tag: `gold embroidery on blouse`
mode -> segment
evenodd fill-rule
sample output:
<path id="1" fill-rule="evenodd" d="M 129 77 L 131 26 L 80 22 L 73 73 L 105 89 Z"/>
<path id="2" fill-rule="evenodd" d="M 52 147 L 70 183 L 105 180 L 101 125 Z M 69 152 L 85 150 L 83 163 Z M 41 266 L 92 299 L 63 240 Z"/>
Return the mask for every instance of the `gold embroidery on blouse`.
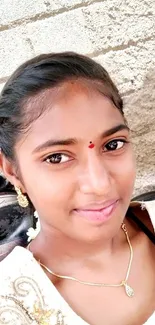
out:
<path id="1" fill-rule="evenodd" d="M 39 307 L 43 309 L 43 307 L 45 304 L 41 291 L 36 281 L 30 277 L 22 276 L 18 278 L 13 282 L 13 288 L 16 295 L 20 297 L 24 297 L 28 296 L 30 292 L 34 292 L 37 299 L 36 301 L 39 305 Z"/>
<path id="2" fill-rule="evenodd" d="M 10 319 L 10 321 L 7 317 L 7 314 L 11 314 L 11 317 L 15 316 L 17 317 L 16 319 L 21 321 L 21 324 L 27 325 L 32 324 L 33 319 L 28 311 L 19 300 L 18 300 L 13 296 L 5 296 L 1 295 L 0 298 L 10 302 L 14 302 L 14 305 L 8 303 L 6 307 L 6 304 L 0 307 L 0 324 L 6 324 L 11 325 L 13 319 Z"/>
<path id="3" fill-rule="evenodd" d="M 7 307 L 5 302 L 5 305 L 0 307 L 0 324 L 8 324 L 12 325 L 12 319 L 10 320 L 6 319 L 7 313 L 11 314 L 11 317 L 15 316 L 21 321 L 21 325 L 24 323 L 24 325 L 34 324 L 43 325 L 49 325 L 51 320 L 51 324 L 56 325 L 65 325 L 64 318 L 60 310 L 51 309 L 51 310 L 47 309 L 40 289 L 37 283 L 33 279 L 28 277 L 23 276 L 16 279 L 13 283 L 13 287 L 15 295 L 0 296 L 4 301 L 7 301 Z M 34 301 L 34 305 L 30 308 L 26 307 L 26 301 L 24 304 L 23 300 L 19 300 L 18 297 L 25 298 L 29 296 L 33 291 L 37 299 Z"/>

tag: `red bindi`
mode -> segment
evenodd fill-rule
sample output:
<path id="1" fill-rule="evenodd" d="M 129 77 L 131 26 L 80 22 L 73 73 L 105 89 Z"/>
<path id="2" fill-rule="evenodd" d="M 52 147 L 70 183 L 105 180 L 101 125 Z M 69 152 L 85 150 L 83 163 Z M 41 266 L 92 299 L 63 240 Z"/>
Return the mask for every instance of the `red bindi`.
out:
<path id="1" fill-rule="evenodd" d="M 88 148 L 92 148 L 90 149 L 94 148 L 95 145 L 90 141 L 90 143 L 88 147 Z"/>

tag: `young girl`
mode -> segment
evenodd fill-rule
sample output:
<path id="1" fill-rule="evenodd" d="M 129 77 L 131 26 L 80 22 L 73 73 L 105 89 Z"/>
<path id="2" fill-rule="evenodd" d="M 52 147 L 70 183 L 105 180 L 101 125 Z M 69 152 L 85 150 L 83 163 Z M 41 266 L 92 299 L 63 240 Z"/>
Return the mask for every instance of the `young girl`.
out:
<path id="1" fill-rule="evenodd" d="M 85 56 L 67 52 L 63 53 L 42 55 L 31 60 L 19 67 L 6 84 L 0 97 L 0 144 L 1 150 L 0 163 L 3 173 L 16 190 L 19 204 L 23 209 L 32 204 L 39 215 L 41 227 L 39 235 L 25 248 L 17 246 L 0 264 L 0 324 L 23 325 L 57 325 L 126 325 L 155 324 L 155 249 L 154 242 L 155 210 L 154 201 L 143 204 L 136 202 L 130 204 L 135 178 L 135 161 L 130 136 L 130 131 L 124 116 L 122 100 L 116 87 L 103 67 Z"/>

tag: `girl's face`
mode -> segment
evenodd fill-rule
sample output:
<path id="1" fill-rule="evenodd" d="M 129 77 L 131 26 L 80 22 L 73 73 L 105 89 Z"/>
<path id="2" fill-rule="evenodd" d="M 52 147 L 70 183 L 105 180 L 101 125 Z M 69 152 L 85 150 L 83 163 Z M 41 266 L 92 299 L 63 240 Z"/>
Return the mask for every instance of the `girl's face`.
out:
<path id="1" fill-rule="evenodd" d="M 20 139 L 15 148 L 20 171 L 22 178 L 22 187 L 27 193 L 39 214 L 43 229 L 50 233 L 54 231 L 59 234 L 61 233 L 77 240 L 92 241 L 110 238 L 117 230 L 122 222 L 129 204 L 133 189 L 135 174 L 135 164 L 128 129 L 120 112 L 109 100 L 98 92 L 83 85 L 78 82 L 67 82 L 53 95 L 53 89 L 46 90 L 41 100 L 39 96 L 31 104 L 31 109 L 36 110 L 37 106 L 44 105 L 46 112 L 33 123 L 28 133 Z"/>

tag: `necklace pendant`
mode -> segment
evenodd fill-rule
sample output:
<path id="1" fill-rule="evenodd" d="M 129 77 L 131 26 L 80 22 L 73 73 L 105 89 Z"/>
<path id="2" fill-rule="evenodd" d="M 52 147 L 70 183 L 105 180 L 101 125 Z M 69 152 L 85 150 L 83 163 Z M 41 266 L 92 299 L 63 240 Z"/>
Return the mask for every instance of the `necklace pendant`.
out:
<path id="1" fill-rule="evenodd" d="M 122 284 L 124 285 L 125 289 L 125 291 L 128 297 L 133 297 L 134 296 L 134 292 L 133 288 L 128 285 L 127 283 Z"/>

